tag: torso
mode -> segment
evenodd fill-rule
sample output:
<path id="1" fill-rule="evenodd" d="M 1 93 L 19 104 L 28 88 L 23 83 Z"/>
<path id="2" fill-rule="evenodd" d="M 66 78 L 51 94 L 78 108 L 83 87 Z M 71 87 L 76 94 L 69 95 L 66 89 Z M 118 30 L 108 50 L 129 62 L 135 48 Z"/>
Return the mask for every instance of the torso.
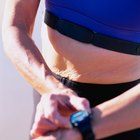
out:
<path id="1" fill-rule="evenodd" d="M 94 46 L 90 44 L 87 44 L 79 42 L 63 35 L 52 29 L 44 24 L 43 25 L 43 37 L 42 35 L 43 41 L 43 54 L 46 61 L 51 70 L 57 74 L 68 78 L 75 81 L 88 83 L 109 84 L 126 82 L 134 80 L 139 79 L 140 75 L 140 56 L 137 56 L 120 53 L 108 50 Z M 120 35 L 120 37 L 124 39 L 128 39 L 130 38 L 134 41 L 139 41 L 140 40 L 137 36 L 136 40 L 130 36 L 135 36 L 135 34 L 130 33 L 129 34 L 125 35 L 123 30 L 123 34 L 119 29 L 118 31 L 114 36 Z M 134 29 L 131 23 L 130 25 L 124 26 L 125 23 L 123 21 L 122 27 L 125 31 L 127 27 L 128 28 L 129 28 L 129 32 L 133 29 L 133 33 L 140 29 L 140 23 L 139 26 L 134 26 L 135 28 Z M 116 27 L 120 24 L 115 21 L 114 21 L 117 17 L 111 20 L 110 23 L 114 26 L 112 29 L 116 30 Z M 60 4 L 64 4 L 66 2 L 62 0 L 47 0 L 53 2 L 55 1 Z M 107 21 L 108 16 L 107 18 L 106 16 L 106 23 L 109 25 L 109 21 Z M 101 28 L 95 28 L 95 29 L 99 30 Z M 130 0 L 129 1 L 130 3 L 134 1 Z M 106 33 L 104 29 L 102 31 Z M 116 23 L 116 25 L 111 23 Z M 98 11 L 100 8 L 99 6 L 99 9 L 97 8 Z M 128 29 L 125 33 L 127 32 L 128 33 Z M 93 27 L 94 28 L 94 25 L 92 25 Z"/>

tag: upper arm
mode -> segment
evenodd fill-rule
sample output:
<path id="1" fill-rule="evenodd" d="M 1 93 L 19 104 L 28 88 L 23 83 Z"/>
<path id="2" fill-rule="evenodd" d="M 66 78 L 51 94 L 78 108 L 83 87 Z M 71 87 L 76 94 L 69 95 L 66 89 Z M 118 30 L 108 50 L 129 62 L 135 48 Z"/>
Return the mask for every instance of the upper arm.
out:
<path id="1" fill-rule="evenodd" d="M 32 30 L 34 23 L 37 11 L 40 1 L 41 0 L 7 0 L 6 3 L 6 7 L 5 7 L 3 23 L 3 29 L 5 26 L 5 29 L 11 26 L 14 26 L 28 32 L 29 33 L 33 32 L 32 31 Z"/>

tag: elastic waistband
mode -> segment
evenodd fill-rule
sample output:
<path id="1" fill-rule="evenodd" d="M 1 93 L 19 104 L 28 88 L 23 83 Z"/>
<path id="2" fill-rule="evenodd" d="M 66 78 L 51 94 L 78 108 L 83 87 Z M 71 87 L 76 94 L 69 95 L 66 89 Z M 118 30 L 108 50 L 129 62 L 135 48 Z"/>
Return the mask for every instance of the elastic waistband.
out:
<path id="1" fill-rule="evenodd" d="M 69 80 L 68 78 L 60 76 L 61 75 L 54 74 L 55 78 L 57 79 L 64 84 L 64 85 L 74 87 L 75 86 L 79 87 L 77 86 L 82 87 L 89 87 L 90 89 L 90 87 L 94 88 L 92 87 L 99 88 L 97 87 L 102 88 L 107 88 L 114 87 L 115 88 L 119 87 L 122 88 L 120 87 L 130 86 L 131 87 L 139 83 L 140 83 L 140 79 L 137 79 L 133 81 L 121 83 L 109 84 L 103 84 L 89 83 L 85 83 Z"/>
<path id="2" fill-rule="evenodd" d="M 56 78 L 60 81 L 66 86 L 74 91 L 78 94 L 78 96 L 87 98 L 90 102 L 91 106 L 94 106 L 108 100 L 113 98 L 121 94 L 130 89 L 139 83 L 140 83 L 140 79 L 133 81 L 124 83 L 112 84 L 102 84 L 86 83 L 82 83 L 70 80 L 68 78 L 62 77 L 58 75 L 55 75 Z"/>
<path id="3" fill-rule="evenodd" d="M 64 20 L 56 16 L 50 12 L 46 10 L 45 14 L 45 18 L 44 21 L 47 25 L 56 30 L 62 34 L 67 36 L 78 41 L 85 43 L 89 43 L 95 45 L 95 46 L 110 50 L 127 54 L 136 55 L 140 55 L 140 43 L 138 43 L 130 41 L 124 40 L 117 38 L 113 38 L 113 37 L 98 33 L 84 27 L 80 25 L 74 23 L 67 20 Z"/>

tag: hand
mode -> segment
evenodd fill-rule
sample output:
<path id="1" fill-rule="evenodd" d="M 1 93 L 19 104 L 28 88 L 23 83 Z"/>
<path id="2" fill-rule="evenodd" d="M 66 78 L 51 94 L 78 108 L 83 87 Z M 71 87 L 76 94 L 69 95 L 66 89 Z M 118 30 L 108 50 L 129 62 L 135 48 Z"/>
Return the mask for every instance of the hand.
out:
<path id="1" fill-rule="evenodd" d="M 53 131 L 59 128 L 71 128 L 71 125 L 69 121 L 69 118 L 72 113 L 79 110 L 85 110 L 89 112 L 90 114 L 90 107 L 89 103 L 85 98 L 81 98 L 76 95 L 73 91 L 69 89 L 66 89 L 62 90 L 61 88 L 61 90 L 54 93 L 51 93 L 43 95 L 37 107 L 35 118 L 35 119 L 32 130 L 31 131 L 31 136 L 34 138 L 44 135 L 48 132 L 51 131 Z"/>
<path id="2" fill-rule="evenodd" d="M 80 133 L 77 129 L 59 129 L 59 130 L 52 132 L 50 132 L 44 136 L 41 136 L 37 138 L 36 138 L 32 140 L 82 140 L 82 137 Z"/>

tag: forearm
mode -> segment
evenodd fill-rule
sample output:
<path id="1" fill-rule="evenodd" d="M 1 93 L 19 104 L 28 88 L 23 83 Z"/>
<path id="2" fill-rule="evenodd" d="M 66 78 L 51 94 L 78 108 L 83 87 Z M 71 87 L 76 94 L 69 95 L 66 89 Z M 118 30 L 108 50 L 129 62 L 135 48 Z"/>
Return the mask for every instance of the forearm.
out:
<path id="1" fill-rule="evenodd" d="M 28 33 L 20 28 L 12 26 L 9 26 L 8 28 L 3 31 L 3 35 L 4 49 L 6 53 L 12 62 L 16 67 L 19 71 L 24 77 L 38 92 L 42 94 L 48 92 L 52 87 L 50 86 L 58 86 L 60 83 L 58 85 L 54 82 L 58 82 L 53 76 L 50 70 L 47 66 L 40 52 L 34 42 L 31 38 Z M 50 83 L 48 83 L 52 81 L 55 83 L 54 84 Z"/>
<path id="2" fill-rule="evenodd" d="M 95 133 L 97 139 L 105 138 L 106 137 L 123 132 L 137 128 L 140 128 L 140 84 L 119 96 L 102 104 L 99 105 L 92 109 L 94 117 L 93 122 L 93 130 Z"/>

